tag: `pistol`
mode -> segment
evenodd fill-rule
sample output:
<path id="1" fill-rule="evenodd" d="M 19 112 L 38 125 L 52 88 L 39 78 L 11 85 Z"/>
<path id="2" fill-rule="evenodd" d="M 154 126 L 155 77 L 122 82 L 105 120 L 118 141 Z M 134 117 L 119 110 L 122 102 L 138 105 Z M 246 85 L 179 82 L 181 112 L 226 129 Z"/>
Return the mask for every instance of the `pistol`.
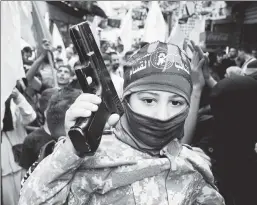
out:
<path id="1" fill-rule="evenodd" d="M 94 154 L 99 146 L 105 125 L 107 121 L 111 114 L 116 113 L 121 116 L 124 112 L 121 102 L 118 96 L 114 86 L 99 49 L 97 45 L 92 32 L 87 21 L 73 26 L 69 29 L 71 39 L 78 54 L 79 58 L 81 64 L 86 67 L 84 70 L 90 70 L 90 73 L 92 73 L 93 87 L 87 83 L 85 72 L 81 69 L 74 70 L 81 88 L 84 93 L 89 93 L 96 94 L 103 100 L 99 106 L 97 111 L 92 113 L 92 115 L 88 118 L 77 118 L 75 125 L 71 127 L 68 133 L 72 143 L 78 154 L 82 156 L 87 155 L 94 155 Z"/>

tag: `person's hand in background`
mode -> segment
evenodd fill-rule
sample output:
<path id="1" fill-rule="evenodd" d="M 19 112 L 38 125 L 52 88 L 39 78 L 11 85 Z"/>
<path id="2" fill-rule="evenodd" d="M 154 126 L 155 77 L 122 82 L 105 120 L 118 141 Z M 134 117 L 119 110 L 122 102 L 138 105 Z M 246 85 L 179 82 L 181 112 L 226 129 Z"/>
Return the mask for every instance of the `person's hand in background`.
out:
<path id="1" fill-rule="evenodd" d="M 202 90 L 205 84 L 205 81 L 203 73 L 203 66 L 205 63 L 205 58 L 203 52 L 199 46 L 195 45 L 193 41 L 191 41 L 191 46 L 188 42 L 188 47 L 189 47 L 193 54 L 193 56 L 191 62 L 191 77 L 193 85 L 193 88 L 198 88 L 196 89 Z"/>
<path id="2" fill-rule="evenodd" d="M 21 100 L 20 97 L 20 95 L 22 95 L 18 90 L 17 88 L 14 88 L 11 94 L 11 99 L 12 97 L 15 104 L 19 104 Z"/>

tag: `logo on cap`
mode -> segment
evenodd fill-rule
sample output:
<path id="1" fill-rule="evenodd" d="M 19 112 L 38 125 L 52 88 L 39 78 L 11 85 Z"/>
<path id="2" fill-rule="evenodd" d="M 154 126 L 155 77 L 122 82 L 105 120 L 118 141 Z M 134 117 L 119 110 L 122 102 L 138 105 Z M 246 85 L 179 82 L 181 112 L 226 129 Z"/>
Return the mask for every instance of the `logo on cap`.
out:
<path id="1" fill-rule="evenodd" d="M 174 62 L 174 61 L 173 59 L 171 63 L 170 60 L 171 60 L 170 58 L 168 63 L 167 61 L 167 65 L 166 62 L 168 59 L 167 59 L 169 55 L 167 55 L 167 51 L 162 49 L 159 49 L 153 53 L 152 54 L 150 58 L 150 61 L 153 66 L 158 69 L 162 70 L 162 72 L 163 72 L 168 69 L 172 67 L 172 65 Z M 164 66 L 166 65 L 166 67 Z"/>

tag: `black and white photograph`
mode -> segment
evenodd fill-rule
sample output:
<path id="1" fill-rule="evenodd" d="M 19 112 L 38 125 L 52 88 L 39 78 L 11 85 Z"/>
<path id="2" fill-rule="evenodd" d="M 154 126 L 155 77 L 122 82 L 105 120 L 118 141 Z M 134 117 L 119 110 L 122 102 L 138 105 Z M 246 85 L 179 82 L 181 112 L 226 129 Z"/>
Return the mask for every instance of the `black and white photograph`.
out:
<path id="1" fill-rule="evenodd" d="M 0 205 L 257 205 L 257 1 L 170 1 L 1 1 L 1 156 Z"/>

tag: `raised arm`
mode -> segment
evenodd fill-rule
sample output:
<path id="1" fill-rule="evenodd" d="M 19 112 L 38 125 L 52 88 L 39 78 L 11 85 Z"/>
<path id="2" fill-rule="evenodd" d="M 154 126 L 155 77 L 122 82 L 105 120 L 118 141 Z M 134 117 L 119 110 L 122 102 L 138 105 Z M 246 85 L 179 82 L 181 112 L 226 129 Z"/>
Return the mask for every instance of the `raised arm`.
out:
<path id="1" fill-rule="evenodd" d="M 45 40 L 44 40 L 42 45 L 43 51 L 40 55 L 34 62 L 29 70 L 27 71 L 26 76 L 27 79 L 30 84 L 34 78 L 35 75 L 40 67 L 40 66 L 42 63 L 44 59 L 45 58 L 47 57 L 47 53 L 50 52 L 51 49 L 49 41 Z"/>
<path id="2" fill-rule="evenodd" d="M 34 110 L 31 105 L 30 105 L 22 94 L 15 88 L 14 89 L 12 93 L 13 102 L 15 103 L 20 112 L 20 119 L 23 125 L 26 125 L 32 122 L 36 119 L 36 114 Z"/>
<path id="3" fill-rule="evenodd" d="M 202 91 L 205 84 L 205 80 L 203 74 L 203 66 L 207 63 L 206 61 L 206 57 L 203 56 L 203 53 L 199 46 L 195 46 L 193 43 L 193 48 L 190 49 L 193 51 L 193 57 L 191 63 L 191 77 L 193 85 L 193 90 L 191 96 L 190 108 L 189 111 L 188 116 L 185 122 L 184 129 L 184 136 L 181 141 L 182 143 L 186 144 L 190 144 L 194 135 L 195 130 L 197 122 L 199 108 L 201 96 Z"/>

